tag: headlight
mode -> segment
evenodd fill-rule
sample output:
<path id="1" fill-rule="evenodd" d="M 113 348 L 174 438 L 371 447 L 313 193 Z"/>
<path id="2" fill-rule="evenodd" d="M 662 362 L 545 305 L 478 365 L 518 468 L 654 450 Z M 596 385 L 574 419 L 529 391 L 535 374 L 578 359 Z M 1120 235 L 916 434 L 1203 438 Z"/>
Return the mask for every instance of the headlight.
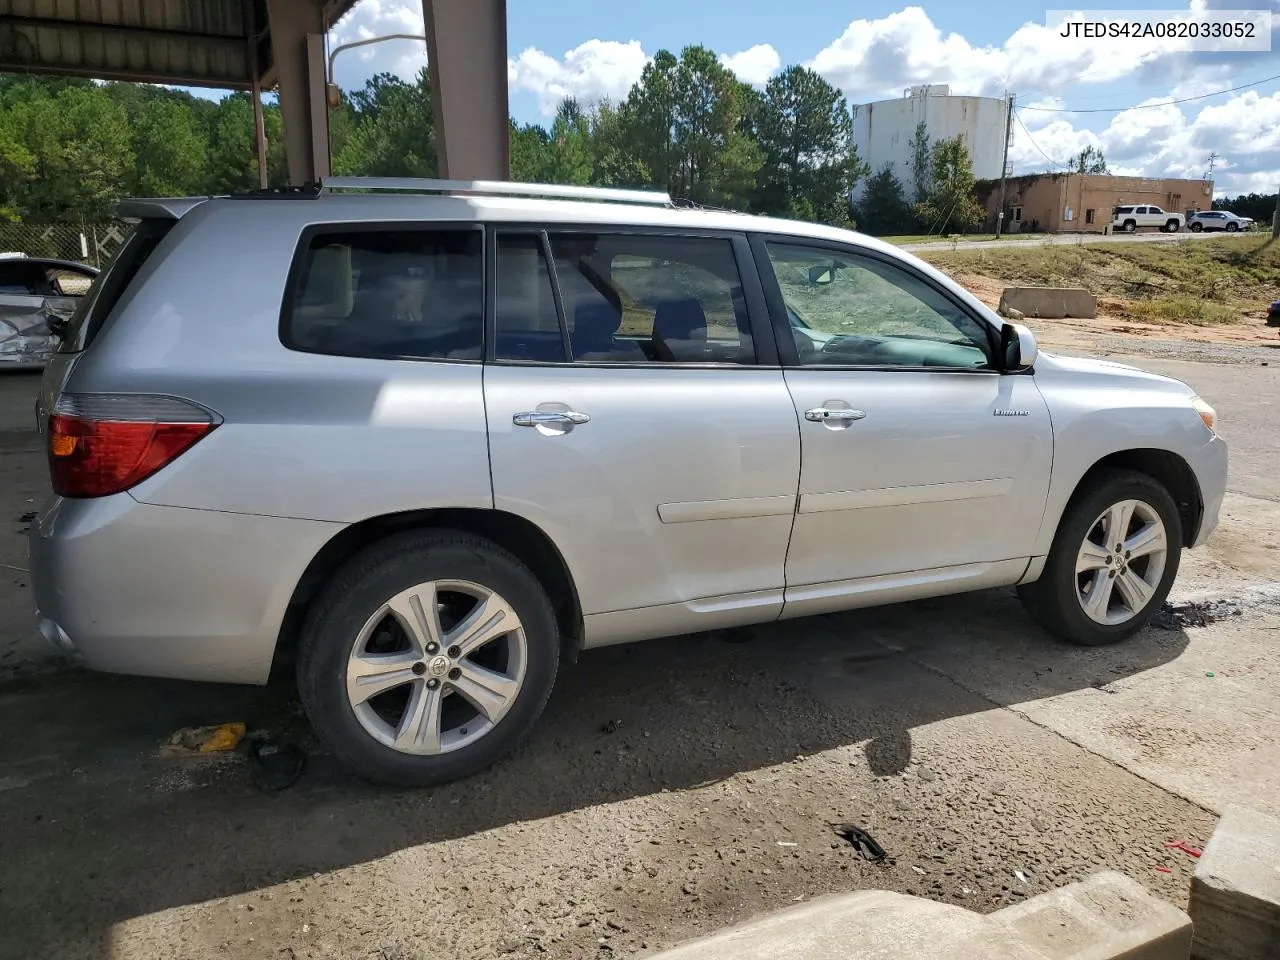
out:
<path id="1" fill-rule="evenodd" d="M 1213 407 L 1199 397 L 1192 398 L 1192 406 L 1210 431 L 1214 431 L 1216 420 L 1216 413 Z"/>

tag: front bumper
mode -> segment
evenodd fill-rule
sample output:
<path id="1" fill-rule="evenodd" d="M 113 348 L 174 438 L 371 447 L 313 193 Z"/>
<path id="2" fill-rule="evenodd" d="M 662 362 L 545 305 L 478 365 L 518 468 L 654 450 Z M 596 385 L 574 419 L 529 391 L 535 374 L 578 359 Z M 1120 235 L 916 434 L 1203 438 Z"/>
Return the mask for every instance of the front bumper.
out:
<path id="1" fill-rule="evenodd" d="M 290 597 L 309 561 L 342 526 L 338 524 L 141 504 L 126 493 L 94 500 L 51 499 L 30 527 L 29 543 L 31 579 L 40 631 L 59 650 L 90 668 L 111 672 L 207 681 L 261 683 L 267 680 L 280 628 Z"/>
<path id="2" fill-rule="evenodd" d="M 1190 547 L 1200 547 L 1208 540 L 1218 526 L 1222 503 L 1226 492 L 1228 473 L 1228 452 L 1226 442 L 1216 435 L 1188 461 L 1196 477 L 1200 490 L 1202 505 L 1201 521 Z"/>

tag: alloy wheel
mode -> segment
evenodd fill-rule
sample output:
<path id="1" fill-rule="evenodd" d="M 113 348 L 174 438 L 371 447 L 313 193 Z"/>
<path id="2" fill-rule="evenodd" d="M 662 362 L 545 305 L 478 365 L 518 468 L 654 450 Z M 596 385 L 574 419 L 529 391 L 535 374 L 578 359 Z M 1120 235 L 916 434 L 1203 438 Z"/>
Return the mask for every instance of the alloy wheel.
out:
<path id="1" fill-rule="evenodd" d="M 355 639 L 346 666 L 347 701 L 364 730 L 386 747 L 411 755 L 438 755 L 461 749 L 490 733 L 512 707 L 522 687 L 528 660 L 527 639 L 518 615 L 504 597 L 482 585 L 461 579 L 425 582 L 396 594 L 369 617 Z"/>
<path id="2" fill-rule="evenodd" d="M 1075 569 L 1077 599 L 1086 615 L 1095 622 L 1109 626 L 1123 625 L 1144 611 L 1159 588 L 1168 558 L 1170 546 L 1165 526 L 1155 508 L 1142 500 L 1130 499 L 1114 504 L 1101 514 L 1090 527 L 1078 552 Z"/>

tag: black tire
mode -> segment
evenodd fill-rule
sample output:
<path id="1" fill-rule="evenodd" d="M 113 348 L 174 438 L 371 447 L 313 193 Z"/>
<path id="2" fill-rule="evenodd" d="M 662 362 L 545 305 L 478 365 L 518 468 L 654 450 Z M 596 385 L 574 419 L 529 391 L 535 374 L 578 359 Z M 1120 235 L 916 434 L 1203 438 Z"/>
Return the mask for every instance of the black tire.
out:
<path id="1" fill-rule="evenodd" d="M 1202 224 L 1198 221 L 1192 223 L 1189 228 L 1193 232 L 1201 232 L 1204 228 Z"/>
<path id="2" fill-rule="evenodd" d="M 1120 643 L 1143 629 L 1165 601 L 1178 572 L 1182 539 L 1181 519 L 1173 499 L 1164 487 L 1146 474 L 1124 470 L 1110 470 L 1100 474 L 1076 493 L 1063 514 L 1044 569 L 1038 580 L 1018 587 L 1019 596 L 1032 619 L 1054 636 L 1085 646 L 1100 646 Z M 1099 516 L 1113 504 L 1129 499 L 1143 501 L 1157 513 L 1164 526 L 1169 545 L 1164 571 L 1152 596 L 1139 613 L 1123 623 L 1112 625 L 1097 622 L 1086 614 L 1077 596 L 1076 556 L 1082 544 Z"/>
<path id="3" fill-rule="evenodd" d="M 1239 226 L 1236 222 L 1232 221 L 1227 223 L 1226 228 L 1226 232 L 1236 232 L 1239 230 Z"/>
<path id="4" fill-rule="evenodd" d="M 1128 233 L 1132 233 L 1136 231 L 1137 225 L 1135 220 L 1126 220 L 1123 224 L 1123 230 Z"/>
<path id="5" fill-rule="evenodd" d="M 394 536 L 374 544 L 347 561 L 324 587 L 306 615 L 298 654 L 297 679 L 301 701 L 315 732 L 343 765 L 373 781 L 402 786 L 426 786 L 465 778 L 487 768 L 518 747 L 529 736 L 550 695 L 559 666 L 560 640 L 556 617 L 546 592 L 532 572 L 510 553 L 484 538 L 457 531 L 418 531 Z M 346 693 L 347 660 L 361 628 L 385 601 L 417 584 L 441 580 L 466 580 L 497 592 L 518 615 L 525 634 L 526 659 L 523 684 L 510 707 L 486 735 L 454 751 L 430 755 L 406 754 L 375 739 L 358 720 Z"/>
<path id="6" fill-rule="evenodd" d="M 1169 220 L 1166 224 L 1166 231 L 1172 233 L 1177 233 L 1180 228 L 1179 222 L 1175 220 Z"/>

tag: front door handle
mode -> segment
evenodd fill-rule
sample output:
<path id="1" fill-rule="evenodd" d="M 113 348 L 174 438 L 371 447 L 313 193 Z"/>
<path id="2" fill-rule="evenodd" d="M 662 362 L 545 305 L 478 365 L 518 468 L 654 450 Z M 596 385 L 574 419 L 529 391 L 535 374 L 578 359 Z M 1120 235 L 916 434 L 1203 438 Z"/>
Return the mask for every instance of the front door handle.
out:
<path id="1" fill-rule="evenodd" d="M 843 408 L 818 407 L 805 411 L 805 418 L 812 422 L 841 421 L 853 421 L 860 420 L 866 417 L 866 411 Z"/>
<path id="2" fill-rule="evenodd" d="M 518 426 L 529 427 L 534 427 L 542 425 L 580 425 L 589 422 L 591 417 L 587 414 L 573 411 L 556 412 L 534 411 L 520 413 L 513 415 L 513 423 Z"/>

